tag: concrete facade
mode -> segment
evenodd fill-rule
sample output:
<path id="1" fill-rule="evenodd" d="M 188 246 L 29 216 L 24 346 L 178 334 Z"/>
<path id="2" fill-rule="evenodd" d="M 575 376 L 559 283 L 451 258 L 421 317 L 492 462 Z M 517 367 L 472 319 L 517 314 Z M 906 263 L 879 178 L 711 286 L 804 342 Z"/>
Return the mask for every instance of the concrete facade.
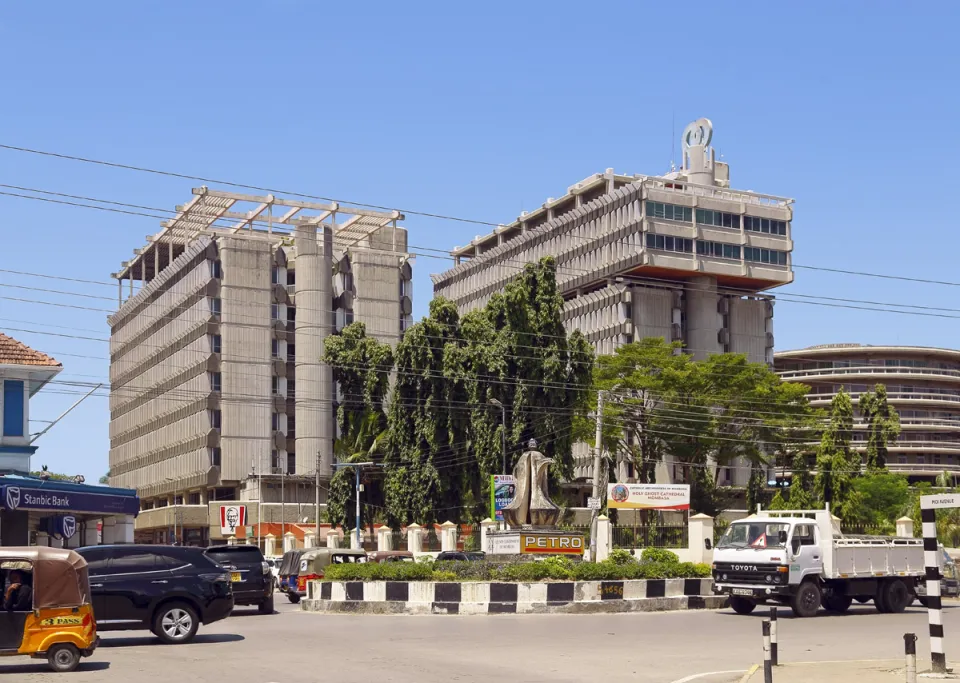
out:
<path id="1" fill-rule="evenodd" d="M 251 500 L 251 491 L 272 490 L 286 480 L 285 490 L 313 502 L 317 470 L 323 482 L 331 477 L 337 396 L 330 369 L 320 362 L 324 339 L 354 320 L 364 322 L 370 335 L 393 345 L 409 323 L 410 303 L 402 293 L 412 274 L 404 228 L 396 226 L 400 213 L 372 212 L 265 197 L 251 197 L 199 188 L 193 199 L 116 274 L 121 300 L 118 312 L 108 318 L 111 329 L 111 484 L 138 489 L 145 511 L 170 506 L 204 506 L 213 501 Z M 144 515 L 136 530 L 143 531 L 150 520 L 169 520 L 170 515 Z M 244 214 L 234 209 L 244 201 L 256 206 Z M 248 217 L 229 229 L 216 223 Z M 283 218 L 272 218 L 273 207 L 285 207 Z"/>
<path id="2" fill-rule="evenodd" d="M 764 291 L 793 281 L 791 264 L 793 200 L 730 188 L 729 165 L 716 160 L 709 146 L 713 127 L 703 118 L 685 130 L 683 168 L 663 176 L 621 175 L 610 169 L 573 185 L 560 199 L 550 198 L 539 209 L 451 251 L 456 266 L 433 277 L 434 293 L 453 300 L 462 313 L 482 307 L 494 293 L 499 291 L 527 264 L 552 255 L 558 263 L 558 283 L 566 301 L 564 313 L 566 328 L 581 330 L 600 354 L 609 354 L 623 344 L 654 335 L 683 343 L 687 352 L 699 358 L 722 352 L 745 353 L 751 361 L 773 363 L 773 299 Z M 591 476 L 589 449 L 581 443 L 575 451 L 577 477 Z M 669 465 L 658 472 L 658 479 L 673 480 L 673 472 Z M 747 478 L 748 472 L 734 469 L 733 484 Z"/>
<path id="3" fill-rule="evenodd" d="M 775 369 L 784 380 L 810 385 L 809 399 L 812 405 L 826 410 L 841 387 L 852 397 L 855 413 L 853 445 L 861 454 L 866 452 L 866 425 L 859 413 L 857 402 L 864 392 L 873 390 L 876 384 L 885 384 L 888 394 L 888 401 L 900 414 L 901 433 L 896 443 L 889 446 L 888 469 L 908 475 L 914 481 L 932 481 L 945 471 L 955 477 L 960 476 L 960 351 L 938 348 L 850 344 L 827 344 L 775 353 Z"/>

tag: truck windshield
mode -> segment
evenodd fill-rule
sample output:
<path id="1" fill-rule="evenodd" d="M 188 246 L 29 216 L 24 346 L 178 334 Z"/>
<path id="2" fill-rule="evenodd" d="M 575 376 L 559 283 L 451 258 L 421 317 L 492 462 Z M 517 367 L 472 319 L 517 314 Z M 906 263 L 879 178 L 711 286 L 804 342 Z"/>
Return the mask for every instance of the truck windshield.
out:
<path id="1" fill-rule="evenodd" d="M 717 548 L 775 548 L 784 547 L 785 543 L 779 540 L 779 531 L 788 531 L 788 525 L 780 523 L 749 523 L 745 522 L 731 524 L 718 542 Z"/>

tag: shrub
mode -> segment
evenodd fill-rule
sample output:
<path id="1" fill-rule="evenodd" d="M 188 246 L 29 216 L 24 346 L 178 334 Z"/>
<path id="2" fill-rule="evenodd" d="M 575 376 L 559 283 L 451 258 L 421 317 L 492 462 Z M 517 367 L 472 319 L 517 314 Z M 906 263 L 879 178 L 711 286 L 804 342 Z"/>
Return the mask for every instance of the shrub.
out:
<path id="1" fill-rule="evenodd" d="M 432 581 L 441 582 L 454 582 L 458 580 L 458 578 L 454 572 L 448 571 L 433 571 L 433 574 L 431 578 Z"/>
<path id="2" fill-rule="evenodd" d="M 619 565 L 624 565 L 636 563 L 636 558 L 630 551 L 622 549 L 613 549 L 610 554 L 608 560 L 614 564 Z"/>
<path id="3" fill-rule="evenodd" d="M 641 558 L 641 562 L 650 562 L 668 564 L 674 564 L 679 562 L 678 555 L 668 550 L 660 548 L 647 548 L 642 551 Z"/>

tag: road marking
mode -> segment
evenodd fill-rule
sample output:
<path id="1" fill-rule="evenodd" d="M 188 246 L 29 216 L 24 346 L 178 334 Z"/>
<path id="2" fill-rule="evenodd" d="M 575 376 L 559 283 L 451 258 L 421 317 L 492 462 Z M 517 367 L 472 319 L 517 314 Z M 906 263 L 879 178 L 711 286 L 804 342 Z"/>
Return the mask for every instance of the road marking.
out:
<path id="1" fill-rule="evenodd" d="M 751 669 L 747 671 L 741 679 L 740 683 L 747 683 L 754 673 L 758 670 L 760 666 L 759 664 L 756 664 L 751 667 Z"/>
<path id="2" fill-rule="evenodd" d="M 671 682 L 672 683 L 688 683 L 695 680 L 710 676 L 714 676 L 728 674 L 739 674 L 744 672 L 744 670 L 732 670 L 728 671 L 719 671 L 709 672 L 691 675 Z M 756 670 L 756 666 L 752 670 L 747 673 L 752 673 L 752 671 Z"/>

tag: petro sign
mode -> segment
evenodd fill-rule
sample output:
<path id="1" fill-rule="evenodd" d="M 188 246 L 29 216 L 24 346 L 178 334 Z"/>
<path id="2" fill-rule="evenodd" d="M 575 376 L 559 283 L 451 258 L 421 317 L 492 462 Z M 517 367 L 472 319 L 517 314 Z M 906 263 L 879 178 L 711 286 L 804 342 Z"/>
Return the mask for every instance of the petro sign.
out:
<path id="1" fill-rule="evenodd" d="M 584 551 L 584 539 L 583 535 L 566 534 L 562 535 L 532 532 L 532 533 L 520 533 L 520 552 L 526 554 L 561 554 L 582 555 Z"/>

